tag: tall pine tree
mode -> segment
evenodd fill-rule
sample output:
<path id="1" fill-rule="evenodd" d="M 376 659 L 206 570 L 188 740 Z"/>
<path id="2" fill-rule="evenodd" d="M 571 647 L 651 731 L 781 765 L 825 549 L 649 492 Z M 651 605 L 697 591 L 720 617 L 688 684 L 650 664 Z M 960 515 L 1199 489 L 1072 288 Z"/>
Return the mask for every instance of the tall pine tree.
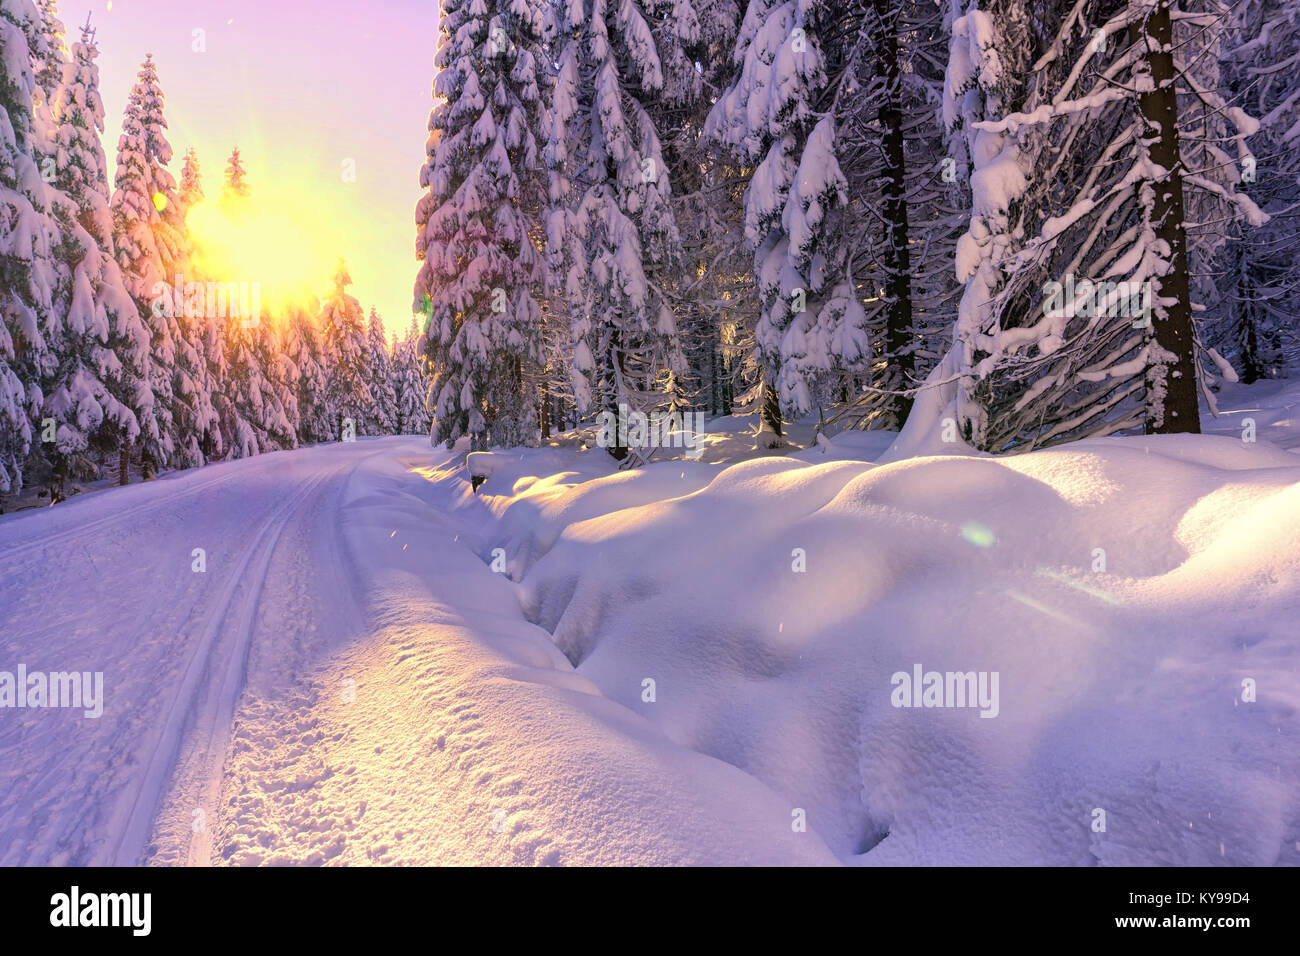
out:
<path id="1" fill-rule="evenodd" d="M 150 470 L 169 462 L 176 447 L 172 375 L 176 359 L 177 309 L 170 292 L 177 274 L 183 271 L 185 243 L 176 218 L 180 208 L 174 179 L 166 168 L 173 154 L 166 134 L 165 103 L 152 55 L 147 55 L 128 98 L 118 147 L 115 189 L 111 202 L 117 257 L 127 289 L 149 329 L 150 351 L 146 375 L 134 407 L 141 426 L 142 459 Z"/>
<path id="2" fill-rule="evenodd" d="M 675 399 L 656 391 L 662 383 L 685 373 L 685 361 L 678 344 L 676 319 L 663 286 L 681 260 L 681 240 L 672 205 L 672 185 L 653 111 L 661 101 L 679 45 L 697 41 L 699 28 L 690 5 L 675 2 L 659 16 L 649 15 L 638 0 L 609 4 L 601 0 L 570 0 L 561 10 L 562 43 L 558 46 L 558 70 L 547 125 L 546 162 L 551 171 L 552 210 L 547 223 L 548 257 L 571 323 L 573 396 L 580 416 L 603 412 L 624 421 L 623 412 L 646 412 Z M 628 458 L 621 427 L 609 453 L 619 461 Z"/>
<path id="3" fill-rule="evenodd" d="M 35 376 L 47 348 L 40 327 L 50 308 L 55 275 L 50 248 L 51 224 L 46 217 L 45 188 L 36 164 L 32 140 L 32 96 L 36 87 L 31 52 L 41 20 L 31 0 L 0 0 L 0 494 L 21 489 L 24 463 L 32 444 L 31 412 L 43 399 Z"/>
<path id="4" fill-rule="evenodd" d="M 374 405 L 366 432 L 370 434 L 392 434 L 395 429 L 396 400 L 387 340 L 382 320 L 373 306 L 370 311 L 367 335 L 368 365 L 368 383 Z"/>
<path id="5" fill-rule="evenodd" d="M 477 450 L 492 442 L 508 445 L 521 443 L 534 427 L 533 403 L 524 399 L 522 365 L 537 359 L 540 312 L 535 296 L 542 280 L 542 261 L 530 235 L 538 228 L 523 212 L 538 208 L 540 156 L 536 133 L 539 117 L 543 4 L 524 1 L 508 4 L 493 0 L 450 0 L 442 10 L 430 136 L 420 184 L 427 189 L 417 208 L 417 257 L 422 263 L 415 286 L 416 310 L 426 310 L 430 324 L 425 340 L 435 372 L 437 437 L 449 446 L 466 433 Z"/>
<path id="6" fill-rule="evenodd" d="M 366 320 L 360 302 L 346 291 L 352 281 L 345 264 L 341 260 L 336 268 L 333 290 L 323 303 L 320 325 L 328 370 L 327 398 L 335 418 L 333 432 L 343 441 L 361 434 L 374 403 L 368 384 L 367 356 L 368 352 Z"/>
<path id="7" fill-rule="evenodd" d="M 55 253 L 61 267 L 59 285 L 47 335 L 58 358 L 45 368 L 43 421 L 56 423 L 55 441 L 45 447 L 51 471 L 51 498 L 62 497 L 65 476 L 87 479 L 99 476 L 90 453 L 116 450 L 123 439 L 139 432 L 134 411 L 122 400 L 148 353 L 148 335 L 115 263 L 106 160 L 101 140 L 104 112 L 98 89 L 97 52 L 92 32 L 87 25 L 63 67 L 63 77 L 45 115 L 51 125 L 46 137 L 55 160 L 56 176 L 49 189 L 51 207 L 62 236 Z M 129 350 L 118 356 L 109 344 L 115 340 Z"/>

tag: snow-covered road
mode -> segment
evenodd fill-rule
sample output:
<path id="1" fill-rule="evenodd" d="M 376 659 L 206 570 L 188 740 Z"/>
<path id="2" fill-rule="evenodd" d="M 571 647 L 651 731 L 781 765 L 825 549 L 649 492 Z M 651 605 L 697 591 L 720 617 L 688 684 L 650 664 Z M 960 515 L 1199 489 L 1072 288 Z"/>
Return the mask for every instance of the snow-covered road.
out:
<path id="1" fill-rule="evenodd" d="M 737 768 L 673 744 L 652 723 L 603 697 L 521 613 L 515 584 L 479 560 L 492 523 L 469 528 L 425 477 L 438 455 L 421 439 L 375 439 L 262 456 L 76 499 L 57 508 L 0 517 L 0 671 L 103 673 L 102 717 L 87 717 L 80 708 L 11 707 L 0 710 L 0 864 L 503 863 L 835 862 L 817 834 L 791 832 L 791 808 L 771 790 Z"/>

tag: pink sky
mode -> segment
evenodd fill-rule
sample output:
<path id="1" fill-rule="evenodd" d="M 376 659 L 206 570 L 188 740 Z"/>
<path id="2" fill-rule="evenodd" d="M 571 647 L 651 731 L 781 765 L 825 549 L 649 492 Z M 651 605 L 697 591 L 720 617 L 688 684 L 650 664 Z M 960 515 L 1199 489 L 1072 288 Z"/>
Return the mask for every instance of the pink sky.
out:
<path id="1" fill-rule="evenodd" d="M 438 3 L 432 0 L 104 0 L 58 0 L 70 43 L 90 12 L 96 32 L 106 128 L 104 144 L 112 174 L 122 111 L 143 55 L 153 53 L 167 101 L 167 115 L 175 157 L 170 169 L 178 179 L 185 148 L 197 149 L 209 195 L 218 190 L 230 148 L 239 145 L 254 190 L 286 190 L 304 198 L 299 225 L 308 236 L 328 228 L 349 265 L 358 299 L 379 309 L 391 332 L 407 329 L 414 273 L 414 212 L 431 98 Z M 343 162 L 355 159 L 356 183 L 343 182 Z M 206 52 L 194 52 L 196 29 L 203 29 Z"/>

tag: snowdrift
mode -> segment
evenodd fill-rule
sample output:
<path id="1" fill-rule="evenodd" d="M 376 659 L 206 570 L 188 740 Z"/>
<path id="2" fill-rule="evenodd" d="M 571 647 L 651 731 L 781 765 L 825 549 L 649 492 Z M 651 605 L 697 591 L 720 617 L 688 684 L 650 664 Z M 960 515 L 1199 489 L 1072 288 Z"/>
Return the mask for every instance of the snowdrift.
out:
<path id="1" fill-rule="evenodd" d="M 720 465 L 673 461 L 612 475 L 588 454 L 559 461 L 554 450 L 496 453 L 480 495 L 461 499 L 497 513 L 483 558 L 502 548 L 526 612 L 600 693 L 650 719 L 674 742 L 730 763 L 762 781 L 789 803 L 790 817 L 772 822 L 787 833 L 802 819 L 844 862 L 866 864 L 1259 865 L 1300 863 L 1300 613 L 1300 458 L 1276 447 L 1216 435 L 1101 439 L 1015 457 L 921 457 L 879 465 L 837 458 L 833 444 L 799 455 Z M 930 673 L 996 679 L 997 707 L 941 706 L 899 706 L 899 684 Z"/>

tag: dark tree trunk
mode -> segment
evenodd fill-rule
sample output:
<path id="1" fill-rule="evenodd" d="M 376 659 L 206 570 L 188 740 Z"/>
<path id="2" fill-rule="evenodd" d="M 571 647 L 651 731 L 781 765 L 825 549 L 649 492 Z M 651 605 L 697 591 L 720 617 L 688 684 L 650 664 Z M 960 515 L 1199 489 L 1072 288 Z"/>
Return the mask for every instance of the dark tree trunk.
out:
<path id="1" fill-rule="evenodd" d="M 66 499 L 66 489 L 67 459 L 65 455 L 56 452 L 50 483 L 50 496 L 52 506 Z"/>
<path id="2" fill-rule="evenodd" d="M 620 407 L 621 384 L 624 380 L 625 358 L 621 345 L 620 337 L 617 331 L 610 330 L 608 348 L 604 356 L 605 378 L 603 385 L 603 403 L 604 411 L 613 416 L 616 426 L 614 443 L 606 449 L 613 459 L 620 462 L 627 458 L 629 451 L 621 442 L 627 427 Z"/>
<path id="3" fill-rule="evenodd" d="M 710 338 L 709 347 L 709 367 L 710 371 L 709 394 L 709 410 L 712 415 L 716 416 L 721 414 L 722 399 L 721 394 L 721 358 L 716 335 L 717 330 L 715 326 L 715 334 Z"/>
<path id="4" fill-rule="evenodd" d="M 1154 195 L 1152 216 L 1156 237 L 1169 245 L 1171 270 L 1159 280 L 1159 297 L 1175 301 L 1164 309 L 1164 315 L 1152 317 L 1156 344 L 1175 358 L 1163 367 L 1163 382 L 1147 384 L 1163 392 L 1163 415 L 1148 409 L 1147 433 L 1200 433 L 1199 401 L 1195 368 L 1195 348 L 1186 249 L 1182 168 L 1181 164 L 1170 9 L 1170 0 L 1161 0 L 1144 21 L 1129 25 L 1129 39 L 1132 44 L 1143 44 L 1152 88 L 1139 96 L 1139 108 L 1152 162 L 1165 172 L 1152 184 Z"/>
<path id="5" fill-rule="evenodd" d="M 125 487 L 129 482 L 129 470 L 130 448 L 129 443 L 124 439 L 121 444 L 120 448 L 119 463 L 119 484 Z"/>
<path id="6" fill-rule="evenodd" d="M 902 79 L 897 37 L 896 10 L 888 0 L 875 0 L 875 8 L 880 31 L 881 61 L 885 82 L 884 96 L 878 117 L 884 136 L 882 145 L 885 156 L 884 213 L 887 234 L 885 247 L 886 299 L 887 304 L 885 338 L 887 370 L 886 387 L 894 392 L 910 386 L 914 370 L 914 359 L 911 352 L 913 315 L 910 263 L 908 209 L 905 190 L 905 158 L 903 116 L 899 103 Z M 893 428 L 901 429 L 911 409 L 912 400 L 909 396 L 895 395 L 889 397 Z"/>
<path id="7" fill-rule="evenodd" d="M 551 404 L 548 383 L 543 379 L 540 389 L 539 414 L 540 436 L 543 441 L 551 437 Z"/>
<path id="8" fill-rule="evenodd" d="M 1240 303 L 1239 321 L 1244 331 L 1241 354 L 1241 383 L 1250 384 L 1262 377 L 1257 324 L 1257 313 L 1250 276 L 1246 265 L 1239 251 L 1238 296 Z"/>
<path id="9" fill-rule="evenodd" d="M 721 387 L 721 404 L 720 413 L 725 416 L 732 415 L 734 408 L 734 381 L 735 363 L 732 353 L 734 346 L 728 345 L 720 351 L 720 364 L 722 372 Z"/>
<path id="10" fill-rule="evenodd" d="M 769 378 L 766 370 L 764 370 L 762 382 L 762 398 L 761 415 L 763 424 L 772 431 L 777 440 L 783 437 L 781 412 L 779 398 L 776 391 Z"/>

